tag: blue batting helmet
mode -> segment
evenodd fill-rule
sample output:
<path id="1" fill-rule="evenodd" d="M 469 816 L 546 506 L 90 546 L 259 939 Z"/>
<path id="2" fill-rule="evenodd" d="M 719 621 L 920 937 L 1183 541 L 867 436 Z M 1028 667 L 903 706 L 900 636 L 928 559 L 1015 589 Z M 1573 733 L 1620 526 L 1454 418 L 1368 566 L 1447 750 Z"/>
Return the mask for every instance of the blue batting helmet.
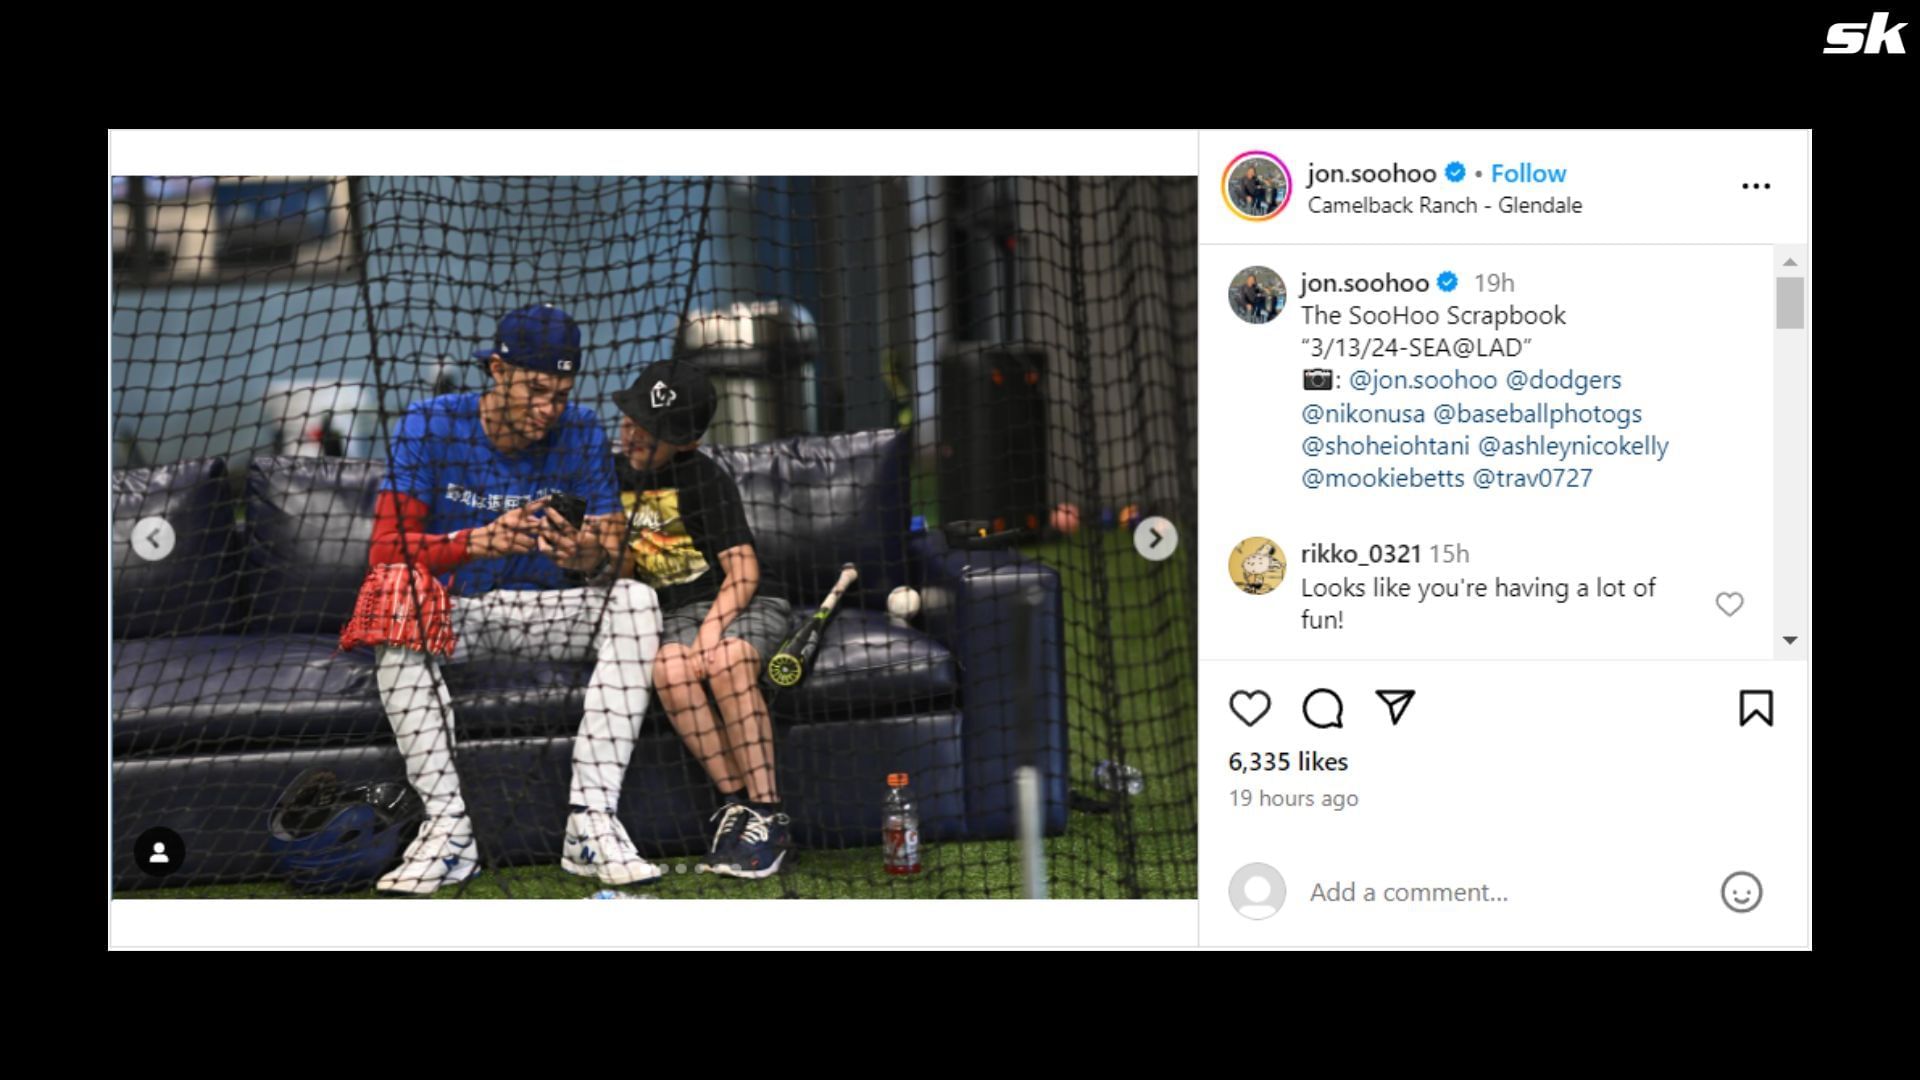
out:
<path id="1" fill-rule="evenodd" d="M 313 767 L 296 778 L 281 798 L 271 817 L 268 849 L 275 856 L 275 872 L 301 892 L 322 893 L 368 888 L 397 861 L 403 846 L 412 840 L 424 816 L 424 804 L 404 780 L 342 785 L 332 771 Z"/>

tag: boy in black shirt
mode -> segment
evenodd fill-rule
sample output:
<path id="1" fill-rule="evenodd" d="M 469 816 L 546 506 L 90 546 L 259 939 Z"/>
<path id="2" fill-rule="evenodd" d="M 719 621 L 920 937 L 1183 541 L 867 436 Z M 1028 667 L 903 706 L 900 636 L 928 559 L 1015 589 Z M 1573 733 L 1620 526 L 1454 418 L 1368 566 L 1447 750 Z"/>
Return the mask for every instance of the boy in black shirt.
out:
<path id="1" fill-rule="evenodd" d="M 775 777 L 771 717 L 757 682 L 764 659 L 783 640 L 791 620 L 790 605 L 776 597 L 757 595 L 760 569 L 738 489 L 726 471 L 695 448 L 715 413 L 718 399 L 710 380 L 689 361 L 665 361 L 648 366 L 632 386 L 612 396 L 622 412 L 620 486 L 629 516 L 629 555 L 621 571 L 654 586 L 664 624 L 651 679 L 675 729 L 718 789 L 721 799 L 710 853 L 697 868 L 703 872 L 758 879 L 777 873 L 787 849 L 789 820 L 782 811 Z"/>

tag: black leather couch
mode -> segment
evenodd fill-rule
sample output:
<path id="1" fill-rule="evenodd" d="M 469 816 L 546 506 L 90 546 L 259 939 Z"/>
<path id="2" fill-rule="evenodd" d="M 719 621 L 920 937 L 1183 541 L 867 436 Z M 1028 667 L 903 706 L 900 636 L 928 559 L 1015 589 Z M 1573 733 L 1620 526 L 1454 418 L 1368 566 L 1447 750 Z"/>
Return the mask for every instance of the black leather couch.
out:
<path id="1" fill-rule="evenodd" d="M 339 652 L 337 638 L 364 576 L 380 462 L 323 458 L 254 458 L 246 478 L 242 524 L 236 524 L 224 463 L 216 459 L 115 473 L 111 606 L 114 887 L 240 882 L 268 876 L 267 815 L 288 782 L 304 768 L 324 763 L 349 780 L 405 776 L 374 688 L 370 652 Z M 927 842 L 1014 834 L 1013 769 L 1027 759 L 1042 765 L 1047 829 L 1064 830 L 1067 810 L 1064 646 L 1059 579 L 1052 569 L 1008 551 L 949 551 L 937 534 L 908 532 L 908 435 L 881 431 L 786 439 L 756 446 L 707 450 L 736 477 L 748 507 L 768 590 L 810 613 L 847 561 L 860 567 L 860 586 L 830 626 L 814 670 L 800 687 L 772 694 L 780 781 L 800 847 L 876 844 L 887 773 L 911 772 Z M 457 764 L 486 859 L 500 866 L 558 860 L 571 758 L 589 664 L 528 663 L 448 666 L 456 718 Z M 621 815 L 645 855 L 664 858 L 703 850 L 711 788 L 654 702 L 626 779 Z M 136 839 L 156 826 L 179 833 L 186 848 L 172 875 L 155 879 L 136 865 Z M 911 626 L 884 613 L 885 596 L 903 583 L 922 590 L 925 611 Z"/>

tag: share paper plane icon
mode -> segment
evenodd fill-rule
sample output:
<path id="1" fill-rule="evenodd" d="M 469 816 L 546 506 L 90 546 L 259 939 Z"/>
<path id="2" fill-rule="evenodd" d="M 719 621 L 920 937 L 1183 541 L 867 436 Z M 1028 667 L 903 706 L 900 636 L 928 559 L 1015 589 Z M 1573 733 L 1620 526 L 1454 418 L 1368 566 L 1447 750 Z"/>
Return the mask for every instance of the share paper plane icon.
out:
<path id="1" fill-rule="evenodd" d="M 1397 726 L 1415 694 L 1414 690 L 1376 690 L 1376 695 L 1385 703 L 1389 710 L 1391 723 Z"/>

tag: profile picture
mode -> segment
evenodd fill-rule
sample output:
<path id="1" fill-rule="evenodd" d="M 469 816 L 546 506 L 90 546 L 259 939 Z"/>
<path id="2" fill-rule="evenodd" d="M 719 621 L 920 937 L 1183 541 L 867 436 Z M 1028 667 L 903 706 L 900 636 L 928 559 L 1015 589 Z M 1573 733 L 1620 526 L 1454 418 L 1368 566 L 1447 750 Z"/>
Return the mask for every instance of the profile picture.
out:
<path id="1" fill-rule="evenodd" d="M 1287 290 L 1285 283 L 1276 272 L 1266 267 L 1251 266 L 1237 272 L 1229 286 L 1228 299 L 1235 314 L 1244 321 L 1253 324 L 1265 324 L 1278 316 L 1286 304 Z"/>
<path id="2" fill-rule="evenodd" d="M 1262 537 L 1252 537 L 1241 542 L 1230 553 L 1228 570 L 1230 578 L 1243 592 L 1254 595 L 1264 595 L 1277 589 L 1284 579 L 1287 569 L 1285 555 L 1273 541 Z"/>
<path id="3" fill-rule="evenodd" d="M 1278 157 L 1263 151 L 1249 151 L 1238 156 L 1229 163 L 1222 176 L 1222 193 L 1230 209 L 1241 219 L 1256 221 L 1268 220 L 1279 214 L 1289 202 L 1291 193 L 1291 172 Z"/>

